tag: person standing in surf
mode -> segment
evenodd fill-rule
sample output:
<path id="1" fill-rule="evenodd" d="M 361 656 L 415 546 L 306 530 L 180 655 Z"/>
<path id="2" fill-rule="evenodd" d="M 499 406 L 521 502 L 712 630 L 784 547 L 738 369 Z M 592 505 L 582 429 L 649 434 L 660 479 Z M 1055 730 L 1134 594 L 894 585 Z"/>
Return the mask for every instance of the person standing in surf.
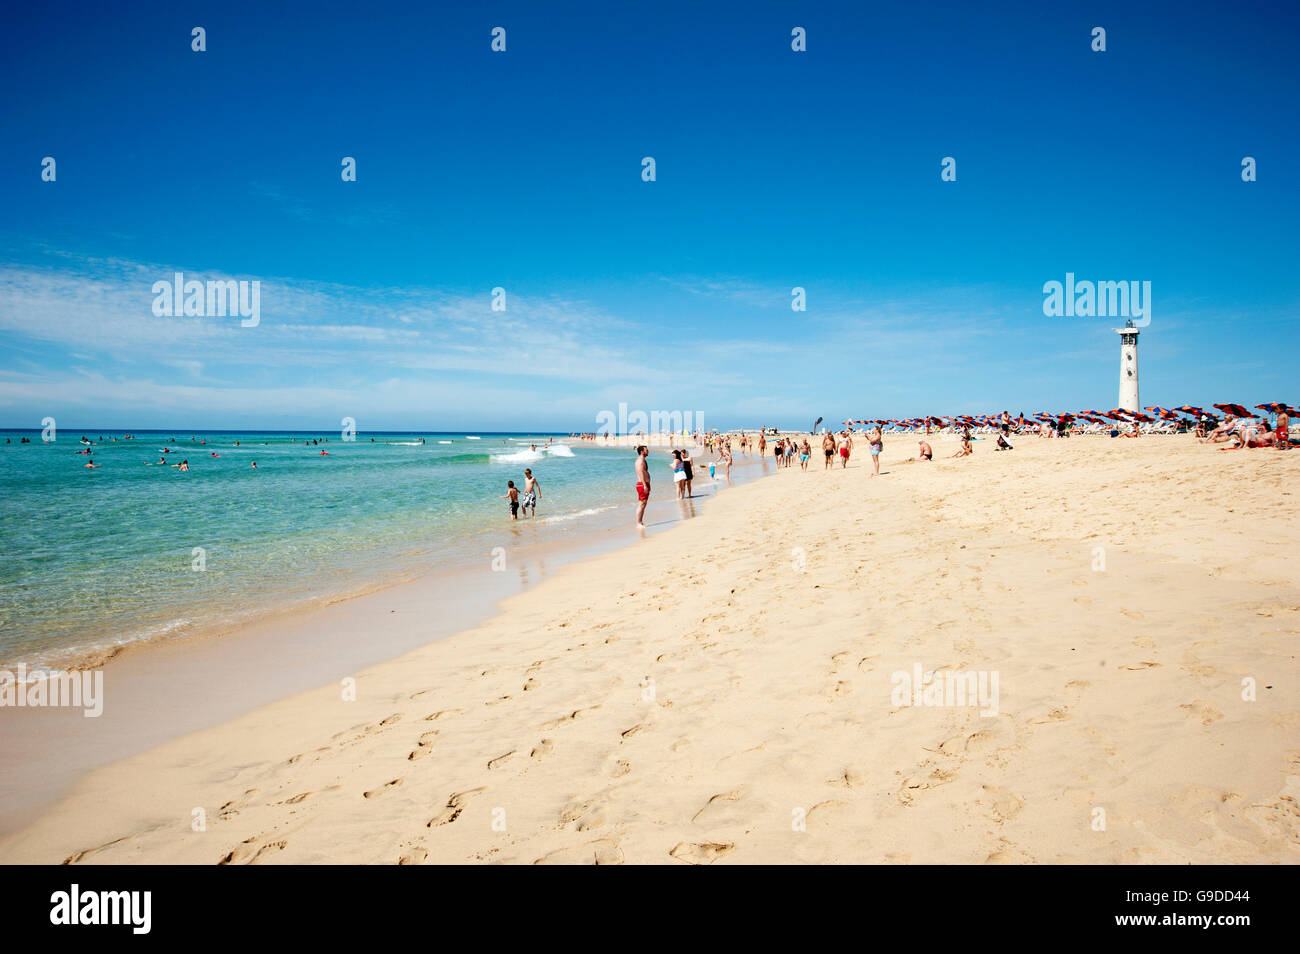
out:
<path id="1" fill-rule="evenodd" d="M 635 467 L 637 480 L 636 486 L 638 497 L 637 519 L 637 528 L 644 529 L 644 515 L 650 492 L 650 478 L 648 470 L 648 447 L 640 444 L 637 448 L 637 459 Z"/>
<path id="2" fill-rule="evenodd" d="M 521 501 L 521 506 L 525 516 L 535 517 L 536 500 L 540 499 L 540 485 L 532 473 L 531 469 L 525 468 L 525 486 Z"/>

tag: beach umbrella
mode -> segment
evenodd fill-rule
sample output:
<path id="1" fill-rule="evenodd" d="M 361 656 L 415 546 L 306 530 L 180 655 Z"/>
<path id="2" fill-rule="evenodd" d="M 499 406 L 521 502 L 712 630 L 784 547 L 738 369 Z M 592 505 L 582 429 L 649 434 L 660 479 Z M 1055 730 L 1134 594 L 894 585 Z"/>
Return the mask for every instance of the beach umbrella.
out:
<path id="1" fill-rule="evenodd" d="M 1269 402 L 1271 403 L 1258 405 L 1254 406 L 1259 409 L 1267 411 L 1276 414 L 1284 411 L 1289 414 L 1293 413 L 1293 409 L 1282 402 Z"/>
<path id="2" fill-rule="evenodd" d="M 1229 403 L 1216 403 L 1213 406 L 1236 417 L 1249 417 L 1253 418 L 1258 417 L 1243 406 L 1239 404 Z"/>

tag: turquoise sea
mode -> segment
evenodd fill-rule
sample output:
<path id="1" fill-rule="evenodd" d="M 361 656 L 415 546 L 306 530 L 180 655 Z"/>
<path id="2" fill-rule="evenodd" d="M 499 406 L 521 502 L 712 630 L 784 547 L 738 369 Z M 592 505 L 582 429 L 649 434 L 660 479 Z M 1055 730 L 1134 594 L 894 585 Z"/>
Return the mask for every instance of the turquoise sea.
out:
<path id="1" fill-rule="evenodd" d="M 0 667 L 21 661 L 57 665 L 85 652 L 141 639 L 165 638 L 227 625 L 263 612 L 363 590 L 375 585 L 447 566 L 490 561 L 493 547 L 520 533 L 559 539 L 582 532 L 584 522 L 621 507 L 631 522 L 635 480 L 633 451 L 592 447 L 556 435 L 436 433 L 360 433 L 347 442 L 337 432 L 127 432 L 59 429 L 56 442 L 44 443 L 39 431 L 0 431 Z M 531 467 L 541 483 L 542 498 L 535 524 L 511 525 L 505 494 L 507 479 L 522 488 L 524 467 Z M 665 454 L 652 453 L 652 478 L 661 487 L 672 487 Z M 707 475 L 707 458 L 697 454 L 697 467 Z M 188 459 L 188 473 L 172 466 Z"/>

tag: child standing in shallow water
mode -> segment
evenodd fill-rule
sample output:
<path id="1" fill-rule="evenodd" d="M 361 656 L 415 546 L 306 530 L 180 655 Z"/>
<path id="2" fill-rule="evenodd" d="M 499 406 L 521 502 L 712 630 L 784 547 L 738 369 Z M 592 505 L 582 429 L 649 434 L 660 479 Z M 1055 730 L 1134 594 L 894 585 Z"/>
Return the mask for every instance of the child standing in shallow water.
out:
<path id="1" fill-rule="evenodd" d="M 508 480 L 508 492 L 504 495 L 500 495 L 500 499 L 508 498 L 510 502 L 510 511 L 512 520 L 517 520 L 519 505 L 519 492 L 512 480 Z"/>

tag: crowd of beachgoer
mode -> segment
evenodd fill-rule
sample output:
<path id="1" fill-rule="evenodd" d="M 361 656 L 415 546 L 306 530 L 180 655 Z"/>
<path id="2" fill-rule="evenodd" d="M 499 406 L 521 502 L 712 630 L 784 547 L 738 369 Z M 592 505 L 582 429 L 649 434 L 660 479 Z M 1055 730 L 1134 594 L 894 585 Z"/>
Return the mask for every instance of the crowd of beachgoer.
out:
<path id="1" fill-rule="evenodd" d="M 1271 426 L 1267 419 L 1239 418 L 1229 413 L 1212 429 L 1204 418 L 1199 422 L 1194 432 L 1199 442 L 1205 444 L 1229 444 L 1220 450 L 1234 450 L 1270 447 L 1287 450 L 1290 446 L 1288 408 L 1282 407 L 1277 412 L 1275 425 Z"/>

